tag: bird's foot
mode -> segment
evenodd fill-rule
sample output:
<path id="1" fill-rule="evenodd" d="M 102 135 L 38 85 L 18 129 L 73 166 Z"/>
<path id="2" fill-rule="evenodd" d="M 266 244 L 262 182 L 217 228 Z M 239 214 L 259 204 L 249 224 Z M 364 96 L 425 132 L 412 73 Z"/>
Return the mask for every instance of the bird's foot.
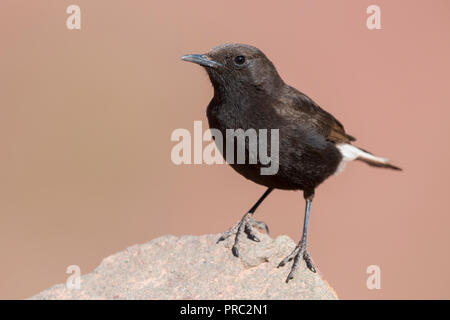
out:
<path id="1" fill-rule="evenodd" d="M 260 221 L 255 221 L 252 217 L 252 213 L 248 211 L 243 217 L 237 224 L 222 234 L 217 241 L 218 243 L 228 238 L 233 234 L 236 234 L 235 237 L 234 243 L 232 248 L 232 252 L 234 256 L 239 257 L 238 242 L 239 244 L 240 239 L 245 232 L 248 238 L 256 242 L 260 242 L 260 239 L 254 234 L 253 228 L 264 229 L 268 234 L 269 232 L 268 226 L 264 222 Z"/>
<path id="2" fill-rule="evenodd" d="M 306 250 L 306 244 L 304 244 L 301 240 L 300 242 L 292 252 L 279 263 L 278 268 L 284 266 L 284 265 L 292 260 L 294 260 L 291 270 L 287 278 L 286 279 L 286 283 L 287 283 L 292 279 L 294 274 L 298 267 L 298 264 L 302 258 L 305 262 L 308 269 L 315 273 L 316 271 L 313 264 L 311 259 L 310 256 Z"/>

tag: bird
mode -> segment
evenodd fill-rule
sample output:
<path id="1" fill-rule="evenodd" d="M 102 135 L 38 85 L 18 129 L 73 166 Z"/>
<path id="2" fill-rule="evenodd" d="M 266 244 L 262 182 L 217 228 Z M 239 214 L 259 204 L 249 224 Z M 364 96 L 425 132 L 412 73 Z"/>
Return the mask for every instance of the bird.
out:
<path id="1" fill-rule="evenodd" d="M 223 241 L 234 234 L 234 243 L 232 247 L 232 254 L 239 258 L 239 243 L 244 235 L 254 241 L 260 241 L 254 232 L 255 228 L 269 230 L 264 222 L 254 220 L 253 216 L 256 210 L 274 189 L 302 191 L 305 202 L 304 220 L 301 239 L 292 252 L 279 263 L 277 267 L 282 267 L 293 260 L 292 266 L 286 279 L 286 283 L 293 279 L 302 259 L 310 271 L 315 273 L 316 269 L 307 248 L 308 223 L 316 188 L 328 178 L 342 171 L 347 163 L 354 160 L 365 162 L 368 166 L 398 170 L 402 169 L 390 163 L 388 159 L 380 157 L 354 145 L 356 139 L 345 131 L 344 126 L 331 114 L 323 109 L 309 97 L 295 88 L 285 83 L 277 71 L 274 65 L 260 49 L 250 45 L 235 43 L 227 43 L 215 47 L 204 54 L 188 54 L 181 57 L 182 60 L 200 65 L 205 69 L 213 86 L 214 94 L 206 110 L 209 128 L 218 130 L 225 135 L 227 129 L 258 130 L 278 129 L 279 157 L 278 171 L 271 175 L 262 175 L 260 169 L 265 165 L 259 160 L 255 163 L 229 163 L 232 168 L 246 178 L 267 188 L 255 204 L 247 211 L 239 222 L 221 235 L 217 242 Z M 243 147 L 248 153 L 249 145 L 245 140 Z M 225 156 L 225 146 L 220 150 Z"/>

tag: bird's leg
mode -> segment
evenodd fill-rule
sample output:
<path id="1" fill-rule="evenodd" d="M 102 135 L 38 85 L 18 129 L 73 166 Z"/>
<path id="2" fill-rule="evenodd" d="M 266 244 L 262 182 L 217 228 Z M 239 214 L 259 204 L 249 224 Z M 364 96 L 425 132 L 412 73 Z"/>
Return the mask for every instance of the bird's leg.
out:
<path id="1" fill-rule="evenodd" d="M 311 204 L 314 196 L 314 191 L 306 192 L 305 190 L 304 195 L 306 202 L 304 222 L 302 238 L 294 250 L 286 257 L 281 261 L 278 267 L 284 266 L 285 264 L 293 259 L 294 261 L 289 274 L 286 280 L 286 283 L 293 278 L 294 273 L 298 267 L 298 265 L 301 259 L 305 260 L 306 265 L 312 272 L 316 272 L 315 268 L 309 255 L 306 250 L 307 238 L 307 230 Z"/>
<path id="2" fill-rule="evenodd" d="M 238 242 L 239 243 L 241 236 L 245 233 L 249 239 L 258 242 L 260 241 L 254 233 L 253 229 L 254 227 L 262 229 L 265 229 L 268 234 L 269 232 L 268 226 L 264 222 L 260 221 L 255 221 L 252 217 L 254 213 L 259 206 L 263 201 L 270 193 L 274 188 L 268 188 L 265 192 L 252 207 L 243 217 L 237 224 L 222 234 L 217 241 L 217 243 L 226 239 L 232 235 L 232 234 L 236 233 L 234 244 L 232 248 L 232 254 L 239 258 Z"/>

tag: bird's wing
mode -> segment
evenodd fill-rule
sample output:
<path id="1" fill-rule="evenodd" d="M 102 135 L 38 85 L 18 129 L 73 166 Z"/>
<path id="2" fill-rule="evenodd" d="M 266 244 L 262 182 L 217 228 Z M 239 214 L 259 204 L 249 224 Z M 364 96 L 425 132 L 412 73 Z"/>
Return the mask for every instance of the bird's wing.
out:
<path id="1" fill-rule="evenodd" d="M 292 119 L 293 121 L 300 122 L 304 125 L 313 127 L 319 133 L 323 135 L 326 139 L 335 143 L 348 143 L 356 140 L 355 138 L 345 132 L 343 125 L 332 115 L 318 106 L 312 99 L 292 87 L 288 87 L 287 92 L 281 95 L 279 100 L 274 106 L 277 112 L 284 117 Z"/>

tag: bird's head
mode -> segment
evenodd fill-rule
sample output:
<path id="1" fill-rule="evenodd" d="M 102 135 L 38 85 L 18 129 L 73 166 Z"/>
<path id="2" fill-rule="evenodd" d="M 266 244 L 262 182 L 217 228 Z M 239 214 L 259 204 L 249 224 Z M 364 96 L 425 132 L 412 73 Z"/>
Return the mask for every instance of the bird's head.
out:
<path id="1" fill-rule="evenodd" d="M 207 54 L 189 54 L 182 57 L 182 60 L 192 62 L 203 66 L 206 70 L 214 87 L 216 93 L 228 93 L 229 91 L 247 93 L 254 91 L 258 91 L 267 93 L 271 93 L 284 84 L 271 61 L 257 48 L 252 46 L 241 44 L 225 44 L 212 48 Z"/>

